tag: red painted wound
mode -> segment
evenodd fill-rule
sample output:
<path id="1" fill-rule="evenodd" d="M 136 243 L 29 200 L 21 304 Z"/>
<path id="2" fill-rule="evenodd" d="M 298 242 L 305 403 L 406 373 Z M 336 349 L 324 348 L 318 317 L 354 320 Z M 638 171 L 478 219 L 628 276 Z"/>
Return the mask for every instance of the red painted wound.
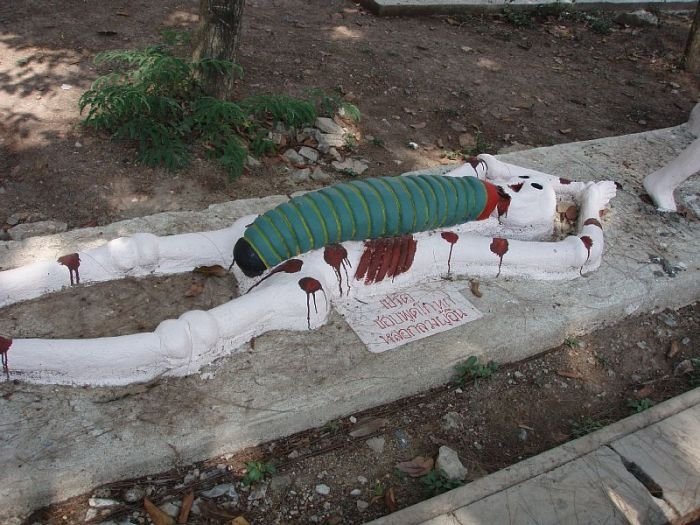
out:
<path id="1" fill-rule="evenodd" d="M 498 218 L 500 219 L 501 216 L 507 216 L 508 211 L 511 201 L 511 197 L 506 193 L 504 189 L 499 186 L 497 189 L 498 191 L 499 199 L 497 204 Z"/>
<path id="2" fill-rule="evenodd" d="M 559 180 L 560 184 L 565 185 L 571 184 L 572 181 L 571 180 L 566 178 L 560 177 Z"/>
<path id="3" fill-rule="evenodd" d="M 250 288 L 247 293 L 267 279 L 272 276 L 278 273 L 286 273 L 290 274 L 299 272 L 303 265 L 303 261 L 299 259 L 289 259 L 271 270 L 268 274 L 252 286 Z"/>
<path id="4" fill-rule="evenodd" d="M 65 266 L 69 269 L 70 283 L 72 287 L 75 284 L 80 284 L 79 274 L 80 258 L 78 253 L 72 253 L 59 257 L 57 262 Z M 75 276 L 75 283 L 74 280 L 74 274 Z"/>
<path id="5" fill-rule="evenodd" d="M 347 267 L 351 265 L 348 259 L 348 254 L 346 249 L 340 244 L 333 244 L 325 247 L 324 252 L 324 261 L 334 269 L 338 282 L 341 297 L 343 295 L 342 286 L 342 278 L 341 267 L 345 271 L 346 281 L 349 293 L 350 286 Z"/>
<path id="6" fill-rule="evenodd" d="M 591 237 L 587 236 L 581 236 L 580 238 L 582 242 L 587 250 L 587 258 L 583 265 L 585 265 L 588 261 L 590 257 L 590 255 L 591 249 L 593 245 L 593 241 Z M 582 275 L 583 264 L 580 269 L 580 275 Z"/>
<path id="7" fill-rule="evenodd" d="M 12 339 L 0 336 L 0 358 L 2 365 L 3 371 L 9 379 L 9 373 L 8 358 L 7 354 L 12 344 Z"/>
<path id="8" fill-rule="evenodd" d="M 319 291 L 323 291 L 321 283 L 317 280 L 313 278 L 309 277 L 305 277 L 297 281 L 300 287 L 307 295 L 307 325 L 310 330 L 310 299 L 313 295 L 313 300 L 314 304 L 315 312 L 318 313 L 317 305 L 315 297 L 315 293 Z M 324 294 L 325 297 L 325 291 Z"/>
<path id="9" fill-rule="evenodd" d="M 372 239 L 365 242 L 365 248 L 359 262 L 355 275 L 356 280 L 364 280 L 366 284 L 382 281 L 386 277 L 393 277 L 407 271 L 412 265 L 415 255 L 417 243 L 413 237 L 409 235 L 400 237 Z"/>
<path id="10" fill-rule="evenodd" d="M 508 250 L 508 240 L 501 238 L 493 238 L 492 242 L 490 245 L 490 250 L 499 257 L 499 263 L 498 272 L 496 278 L 500 275 L 503 257 Z"/>
<path id="11" fill-rule="evenodd" d="M 451 258 L 453 250 L 454 245 L 455 245 L 459 238 L 457 234 L 453 232 L 442 232 L 440 236 L 450 244 L 450 249 L 448 257 L 448 276 L 451 272 Z"/>
<path id="12" fill-rule="evenodd" d="M 588 218 L 583 224 L 584 226 L 589 225 L 594 225 L 598 227 L 602 230 L 602 226 L 600 222 L 597 219 L 593 218 Z"/>
<path id="13" fill-rule="evenodd" d="M 480 165 L 485 165 L 484 161 L 479 159 L 476 157 L 472 156 L 467 159 L 466 162 L 469 163 L 477 174 L 478 175 L 477 167 Z"/>
<path id="14" fill-rule="evenodd" d="M 488 218 L 496 207 L 500 199 L 499 188 L 493 184 L 486 181 L 482 181 L 487 194 L 487 198 L 485 206 L 481 213 L 476 220 L 483 220 Z"/>
<path id="15" fill-rule="evenodd" d="M 511 189 L 512 190 L 517 193 L 518 192 L 521 190 L 524 184 L 524 183 L 521 182 L 521 183 L 510 185 L 509 186 Z"/>

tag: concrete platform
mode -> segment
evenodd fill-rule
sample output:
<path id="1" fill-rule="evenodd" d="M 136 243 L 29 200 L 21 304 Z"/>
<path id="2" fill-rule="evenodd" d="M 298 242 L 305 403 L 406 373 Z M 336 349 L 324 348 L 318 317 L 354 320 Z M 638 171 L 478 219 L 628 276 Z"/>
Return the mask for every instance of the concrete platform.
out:
<path id="1" fill-rule="evenodd" d="M 35 507 L 85 492 L 97 484 L 154 472 L 228 452 L 322 424 L 332 419 L 426 390 L 450 379 L 455 364 L 473 354 L 504 363 L 524 359 L 561 343 L 566 336 L 586 332 L 630 315 L 683 306 L 700 298 L 700 231 L 696 223 L 675 215 L 660 215 L 638 200 L 642 177 L 674 157 L 694 138 L 685 126 L 641 134 L 537 149 L 501 157 L 507 161 L 577 180 L 613 179 L 622 185 L 605 228 L 607 248 L 601 268 L 591 275 L 567 282 L 517 282 L 500 279 L 481 282 L 482 299 L 463 292 L 484 315 L 481 319 L 442 334 L 380 354 L 370 354 L 340 316 L 334 314 L 327 326 L 310 333 L 271 333 L 208 368 L 210 380 L 197 376 L 123 388 L 80 388 L 0 384 L 0 523 L 7 523 Z M 77 245 L 102 242 L 138 230 L 163 234 L 216 228 L 242 215 L 266 209 L 286 197 L 272 198 L 214 206 L 204 212 L 172 213 L 48 237 L 0 244 L 0 267 L 9 268 L 37 258 L 53 258 Z M 699 176 L 682 186 L 681 201 L 698 209 Z M 666 266 L 650 261 L 650 255 L 666 260 Z M 679 268 L 674 278 L 668 273 L 674 265 Z"/>
<path id="2" fill-rule="evenodd" d="M 454 14 L 495 9 L 501 9 L 506 6 L 512 9 L 531 9 L 540 5 L 557 4 L 569 4 L 572 8 L 595 9 L 631 9 L 637 7 L 647 7 L 651 5 L 658 7 L 689 10 L 694 8 L 696 0 L 655 0 L 651 1 L 635 0 L 577 0 L 573 2 L 561 2 L 561 0 L 360 0 L 360 4 L 372 12 L 380 16 L 430 15 L 441 14 Z"/>
<path id="3" fill-rule="evenodd" d="M 478 525 L 488 523 L 508 523 L 514 525 L 556 525 L 594 523 L 621 524 L 648 524 L 685 523 L 700 515 L 700 442 L 697 438 L 700 424 L 700 388 L 616 423 L 606 428 L 556 448 L 449 492 L 374 521 L 367 525 Z"/>

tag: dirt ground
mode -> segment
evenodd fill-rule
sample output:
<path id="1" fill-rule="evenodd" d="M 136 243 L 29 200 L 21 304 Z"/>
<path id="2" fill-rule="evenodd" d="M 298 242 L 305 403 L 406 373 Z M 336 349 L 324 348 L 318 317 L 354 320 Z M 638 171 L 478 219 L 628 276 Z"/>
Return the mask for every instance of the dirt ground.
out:
<path id="1" fill-rule="evenodd" d="M 68 523 L 148 523 L 141 499 L 145 495 L 168 512 L 177 516 L 185 494 L 192 491 L 195 504 L 188 525 L 228 524 L 241 515 L 252 525 L 293 524 L 358 524 L 418 502 L 448 487 L 422 477 L 411 477 L 397 469 L 398 464 L 418 457 L 434 459 L 443 444 L 457 451 L 471 481 L 646 408 L 700 384 L 700 371 L 688 368 L 689 359 L 700 359 L 700 310 L 697 304 L 678 310 L 627 319 L 617 325 L 566 342 L 558 348 L 526 361 L 502 367 L 489 378 L 449 384 L 420 395 L 328 422 L 325 426 L 246 450 L 144 478 L 121 481 L 98 488 L 89 494 L 34 513 L 25 524 L 58 525 Z M 246 487 L 242 482 L 248 461 L 275 466 L 276 473 Z M 111 499 L 112 507 L 93 507 L 89 498 Z M 327 495 L 319 494 L 321 484 L 330 489 Z"/>
<path id="2" fill-rule="evenodd" d="M 541 16 L 530 19 L 508 14 L 377 19 L 353 3 L 339 0 L 248 0 L 240 60 L 245 72 L 236 94 L 279 93 L 301 96 L 314 87 L 342 95 L 361 109 L 362 119 L 343 155 L 368 161 L 366 176 L 388 175 L 460 160 L 462 153 L 548 145 L 671 126 L 684 122 L 700 95 L 700 81 L 677 68 L 690 24 L 689 15 L 659 12 L 660 26 L 638 28 L 612 24 L 608 35 L 596 32 L 608 17 Z M 252 524 L 358 524 L 394 509 L 412 505 L 441 487 L 398 473 L 396 464 L 419 456 L 434 458 L 441 444 L 457 450 L 472 480 L 688 389 L 699 377 L 682 373 L 684 360 L 700 357 L 700 313 L 696 304 L 683 310 L 638 318 L 576 340 L 535 359 L 501 368 L 489 379 L 449 385 L 268 444 L 145 479 L 122 481 L 34 514 L 26 524 L 102 522 L 115 510 L 88 506 L 89 496 L 115 499 L 119 515 L 139 524 L 148 522 L 141 503 L 126 503 L 125 490 L 176 510 L 187 490 L 193 490 L 200 514 L 191 514 L 189 524 L 224 523 L 241 514 Z M 63 220 L 71 229 L 169 210 L 201 209 L 214 202 L 308 189 L 314 182 L 296 183 L 274 154 L 233 183 L 211 162 L 197 157 L 190 168 L 174 173 L 138 165 L 134 146 L 84 132 L 76 102 L 100 72 L 91 61 L 97 52 L 118 48 L 139 48 L 159 41 L 164 28 L 192 29 L 198 2 L 120 0 L 106 5 L 77 2 L 33 0 L 0 7 L 0 235 L 16 221 Z M 168 304 L 162 318 L 177 317 L 179 309 L 208 308 L 230 299 L 235 285 L 230 279 L 187 275 L 84 288 L 89 292 L 52 296 L 2 310 L 0 329 L 18 336 L 93 337 L 96 324 L 87 318 L 73 324 L 72 333 L 58 334 L 50 323 L 18 323 L 32 311 L 84 311 L 119 324 L 107 327 L 111 334 L 153 329 L 142 321 L 160 294 L 184 297 L 180 304 Z M 248 488 L 241 484 L 247 460 L 276 465 L 277 474 Z M 201 491 L 225 484 L 227 493 L 207 499 Z M 204 283 L 204 292 L 185 298 L 194 281 Z M 94 293 L 101 294 L 101 311 L 89 304 Z M 348 176 L 324 166 L 336 181 Z M 319 484 L 331 489 L 327 497 L 317 493 Z"/>
<path id="3" fill-rule="evenodd" d="M 609 24 L 607 17 L 542 16 L 535 18 L 498 14 L 447 17 L 377 18 L 348 0 L 251 0 L 246 4 L 240 62 L 246 73 L 235 94 L 278 93 L 300 96 L 315 88 L 341 95 L 358 106 L 363 116 L 349 155 L 369 161 L 367 176 L 390 175 L 460 159 L 459 150 L 495 151 L 511 145 L 540 146 L 659 128 L 683 123 L 700 95 L 700 81 L 677 68 L 690 24 L 689 15 L 660 12 L 660 26 L 638 28 Z M 137 165 L 134 147 L 85 132 L 79 125 L 78 99 L 99 73 L 92 60 L 97 51 L 124 48 L 139 48 L 161 41 L 163 29 L 191 30 L 197 20 L 197 0 L 179 2 L 123 0 L 105 5 L 62 0 L 30 1 L 0 5 L 0 231 L 7 220 L 27 222 L 50 219 L 65 222 L 71 227 L 101 224 L 165 210 L 194 209 L 234 198 L 292 192 L 314 184 L 293 182 L 274 155 L 233 183 L 211 162 L 197 157 L 190 168 L 174 174 Z M 328 169 L 337 180 L 347 176 Z M 610 25 L 610 34 L 595 32 Z"/>

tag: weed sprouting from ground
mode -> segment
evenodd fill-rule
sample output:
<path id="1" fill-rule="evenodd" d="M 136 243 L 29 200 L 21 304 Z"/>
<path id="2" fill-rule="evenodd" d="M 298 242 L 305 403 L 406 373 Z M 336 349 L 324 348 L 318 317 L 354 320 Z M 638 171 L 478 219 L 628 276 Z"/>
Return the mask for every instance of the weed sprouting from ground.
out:
<path id="1" fill-rule="evenodd" d="M 277 147 L 268 136 L 271 123 L 279 122 L 292 127 L 300 127 L 313 123 L 319 111 L 331 115 L 340 109 L 349 117 L 359 119 L 359 109 L 334 96 L 325 96 L 319 91 L 315 93 L 315 99 L 307 100 L 274 94 L 256 95 L 237 101 L 221 100 L 204 94 L 199 78 L 213 71 L 227 77 L 243 75 L 241 67 L 229 61 L 211 59 L 193 60 L 182 58 L 173 53 L 174 47 L 187 41 L 178 31 L 162 35 L 168 43 L 149 47 L 143 50 L 110 51 L 98 54 L 94 60 L 99 64 L 109 64 L 115 71 L 97 79 L 81 98 L 79 104 L 81 113 L 87 110 L 87 115 L 83 122 L 87 127 L 110 133 L 113 138 L 134 141 L 138 146 L 140 161 L 146 165 L 163 166 L 171 170 L 189 165 L 193 145 L 199 145 L 234 178 L 241 174 L 249 151 L 258 156 L 273 152 Z"/>
<path id="2" fill-rule="evenodd" d="M 492 360 L 485 364 L 481 364 L 476 356 L 470 356 L 465 362 L 456 366 L 455 368 L 457 372 L 457 381 L 461 386 L 468 380 L 474 380 L 476 384 L 479 379 L 490 379 L 498 369 L 498 364 Z"/>
<path id="3" fill-rule="evenodd" d="M 421 482 L 425 487 L 430 496 L 436 496 L 443 493 L 458 487 L 464 485 L 464 482 L 459 480 L 450 480 L 445 475 L 440 472 L 434 470 L 420 478 Z"/>

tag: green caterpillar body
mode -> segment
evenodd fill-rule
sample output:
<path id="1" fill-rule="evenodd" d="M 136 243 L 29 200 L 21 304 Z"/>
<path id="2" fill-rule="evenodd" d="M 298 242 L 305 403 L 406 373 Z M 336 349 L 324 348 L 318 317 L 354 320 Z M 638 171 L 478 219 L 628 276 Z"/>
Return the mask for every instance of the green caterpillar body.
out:
<path id="1" fill-rule="evenodd" d="M 341 183 L 296 197 L 259 216 L 246 230 L 235 259 L 245 273 L 260 274 L 259 269 L 246 268 L 243 246 L 248 245 L 266 269 L 302 253 L 349 240 L 360 240 L 399 236 L 453 225 L 487 217 L 499 201 L 497 188 L 491 184 L 473 177 L 450 177 L 433 175 L 407 176 L 374 178 Z"/>

